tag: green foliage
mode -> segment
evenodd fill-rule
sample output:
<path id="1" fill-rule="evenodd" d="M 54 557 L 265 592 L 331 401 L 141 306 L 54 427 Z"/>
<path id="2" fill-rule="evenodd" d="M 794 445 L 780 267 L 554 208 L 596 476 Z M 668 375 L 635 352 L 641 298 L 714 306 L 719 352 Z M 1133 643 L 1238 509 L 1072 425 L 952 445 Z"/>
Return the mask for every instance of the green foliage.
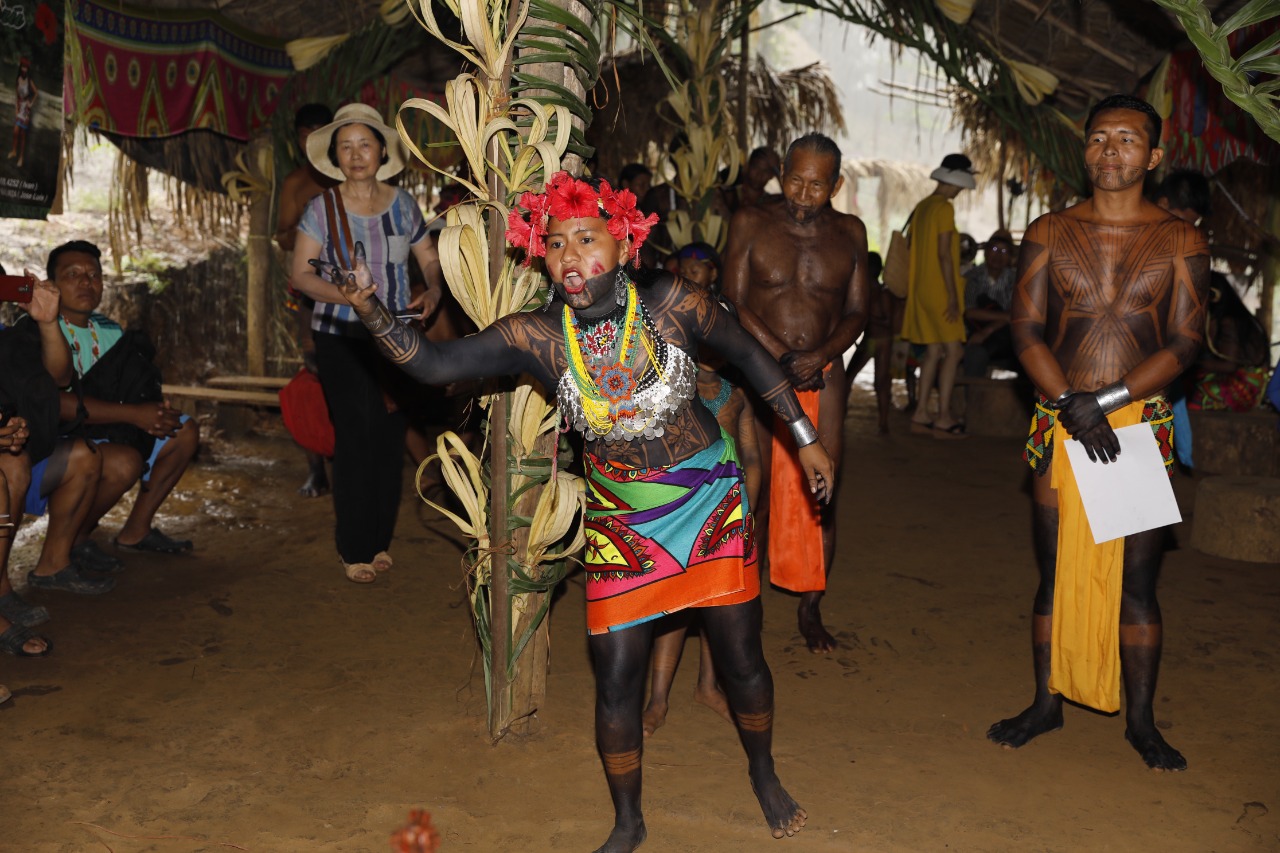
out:
<path id="1" fill-rule="evenodd" d="M 1236 58 L 1232 57 L 1228 40 L 1232 34 L 1247 26 L 1280 17 L 1280 4 L 1274 0 L 1251 0 L 1220 25 L 1215 25 L 1209 12 L 1202 0 L 1155 0 L 1158 4 L 1174 13 L 1201 57 L 1205 68 L 1222 86 L 1225 95 L 1249 114 L 1269 137 L 1280 143 L 1280 103 L 1277 99 L 1280 79 L 1265 81 L 1251 77 L 1280 74 L 1280 56 L 1272 55 L 1280 45 L 1280 30 Z"/>

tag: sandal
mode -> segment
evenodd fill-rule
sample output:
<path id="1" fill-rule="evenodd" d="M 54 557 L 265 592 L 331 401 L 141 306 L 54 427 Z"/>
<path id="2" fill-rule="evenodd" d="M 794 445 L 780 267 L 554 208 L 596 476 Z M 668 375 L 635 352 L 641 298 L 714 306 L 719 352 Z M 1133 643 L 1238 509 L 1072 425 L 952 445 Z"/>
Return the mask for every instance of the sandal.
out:
<path id="1" fill-rule="evenodd" d="M 394 566 L 394 561 L 391 555 L 385 551 L 381 551 L 373 557 L 372 564 L 377 572 L 381 573 L 389 570 Z"/>
<path id="2" fill-rule="evenodd" d="M 939 427 L 932 427 L 934 438 L 942 440 L 956 440 L 967 439 L 969 436 L 965 431 L 963 424 L 958 422 L 947 428 Z"/>
<path id="3" fill-rule="evenodd" d="M 86 539 L 85 541 L 73 547 L 70 552 L 73 561 L 85 569 L 102 573 L 116 573 L 123 570 L 124 564 L 117 558 L 105 552 L 91 539 Z"/>
<path id="4" fill-rule="evenodd" d="M 129 551 L 175 554 L 192 551 L 194 543 L 190 540 L 175 540 L 157 529 L 153 528 L 148 531 L 146 535 L 136 543 L 129 544 L 121 543 L 117 537 L 113 541 L 117 548 Z"/>
<path id="5" fill-rule="evenodd" d="M 925 422 L 923 423 L 912 420 L 910 423 L 910 433 L 920 435 L 930 435 L 935 428 L 932 422 Z"/>
<path id="6" fill-rule="evenodd" d="M 363 584 L 375 582 L 378 573 L 374 564 L 370 563 L 350 563 L 342 562 L 347 579 L 353 582 Z"/>
<path id="7" fill-rule="evenodd" d="M 9 654 L 20 657 L 43 657 L 48 655 L 52 648 L 52 644 L 47 638 L 31 634 L 29 630 L 19 625 L 12 625 L 9 629 L 0 634 L 0 649 Z M 32 640 L 41 640 L 46 648 L 38 652 L 29 652 L 23 647 Z"/>
<path id="8" fill-rule="evenodd" d="M 39 575 L 33 570 L 27 574 L 27 584 L 34 589 L 62 591 L 85 595 L 95 595 L 104 594 L 114 589 L 116 582 L 114 578 L 93 578 L 85 576 L 76 563 L 72 563 L 53 574 L 46 576 Z"/>
<path id="9" fill-rule="evenodd" d="M 19 597 L 16 591 L 12 591 L 0 597 L 0 616 L 12 623 L 28 628 L 35 627 L 49 621 L 50 616 L 48 610 L 42 606 L 29 604 Z"/>
<path id="10" fill-rule="evenodd" d="M 0 704 L 7 702 L 11 698 L 12 694 L 6 686 L 0 684 Z"/>

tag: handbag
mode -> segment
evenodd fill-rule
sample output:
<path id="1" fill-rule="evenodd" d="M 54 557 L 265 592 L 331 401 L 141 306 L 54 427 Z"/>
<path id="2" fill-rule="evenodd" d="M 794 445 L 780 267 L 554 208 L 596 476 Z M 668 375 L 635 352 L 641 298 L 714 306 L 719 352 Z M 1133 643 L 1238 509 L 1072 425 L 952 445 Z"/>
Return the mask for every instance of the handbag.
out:
<path id="1" fill-rule="evenodd" d="M 895 297 L 906 298 L 908 292 L 910 272 L 910 241 L 907 233 L 910 223 L 910 217 L 902 230 L 896 230 L 892 232 L 883 265 L 882 280 L 885 286 Z"/>
<path id="2" fill-rule="evenodd" d="M 306 450 L 325 457 L 334 456 L 335 439 L 334 430 L 322 387 L 317 376 L 303 367 L 278 393 L 284 424 L 295 441 Z"/>

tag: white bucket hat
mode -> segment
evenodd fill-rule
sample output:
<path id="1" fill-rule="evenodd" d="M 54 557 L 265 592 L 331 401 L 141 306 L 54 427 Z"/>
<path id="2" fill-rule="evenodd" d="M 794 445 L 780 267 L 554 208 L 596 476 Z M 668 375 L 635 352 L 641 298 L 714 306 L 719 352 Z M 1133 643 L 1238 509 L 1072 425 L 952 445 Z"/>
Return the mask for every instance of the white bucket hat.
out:
<path id="1" fill-rule="evenodd" d="M 310 133 L 307 138 L 306 145 L 308 159 L 319 172 L 338 181 L 345 180 L 345 175 L 329 158 L 328 151 L 334 135 L 340 128 L 350 124 L 363 124 L 380 132 L 386 142 L 387 162 L 381 165 L 376 174 L 377 181 L 384 181 L 404 170 L 406 163 L 405 149 L 397 131 L 385 124 L 376 109 L 363 103 L 353 103 L 341 107 L 335 115 L 334 121 Z"/>
<path id="2" fill-rule="evenodd" d="M 966 189 L 976 189 L 971 160 L 962 154 L 950 154 L 943 158 L 942 165 L 930 173 L 930 178 L 937 181 Z"/>

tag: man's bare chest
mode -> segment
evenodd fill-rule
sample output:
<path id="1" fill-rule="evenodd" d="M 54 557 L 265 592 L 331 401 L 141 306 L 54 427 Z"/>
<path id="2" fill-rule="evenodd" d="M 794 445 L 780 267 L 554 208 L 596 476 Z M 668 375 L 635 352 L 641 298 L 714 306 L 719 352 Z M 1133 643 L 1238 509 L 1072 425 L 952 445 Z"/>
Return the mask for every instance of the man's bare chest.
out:
<path id="1" fill-rule="evenodd" d="M 1153 306 L 1167 303 L 1175 282 L 1176 264 L 1175 246 L 1167 229 L 1151 227 L 1102 227 L 1077 224 L 1062 231 L 1051 245 L 1048 269 L 1052 301 L 1068 311 L 1090 314 L 1108 313 L 1121 314 L 1148 310 Z"/>
<path id="2" fill-rule="evenodd" d="M 831 239 L 799 238 L 780 229 L 757 243 L 752 252 L 752 270 L 754 282 L 759 286 L 782 288 L 803 287 L 807 293 L 843 294 L 854 271 L 855 257 L 849 242 L 828 234 Z"/>

